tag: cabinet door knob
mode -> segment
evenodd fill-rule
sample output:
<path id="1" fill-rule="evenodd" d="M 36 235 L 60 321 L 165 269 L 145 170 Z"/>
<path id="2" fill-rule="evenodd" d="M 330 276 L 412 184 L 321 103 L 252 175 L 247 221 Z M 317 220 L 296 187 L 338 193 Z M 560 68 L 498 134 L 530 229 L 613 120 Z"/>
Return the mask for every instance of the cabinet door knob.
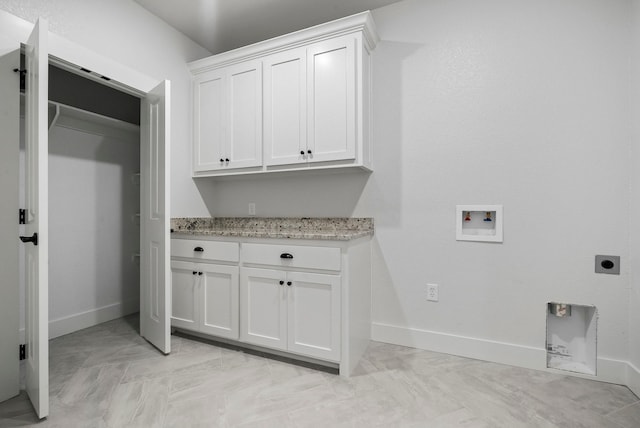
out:
<path id="1" fill-rule="evenodd" d="M 195 275 L 198 273 L 195 271 L 193 271 L 192 274 Z"/>
<path id="2" fill-rule="evenodd" d="M 198 272 L 198 275 L 201 276 L 203 275 L 203 272 Z"/>
<path id="3" fill-rule="evenodd" d="M 289 280 L 287 283 L 287 286 L 291 286 L 292 284 L 291 280 L 290 282 Z"/>
<path id="4" fill-rule="evenodd" d="M 226 163 L 230 162 L 229 158 L 225 158 L 225 162 L 228 162 Z"/>
<path id="5" fill-rule="evenodd" d="M 283 285 L 284 283 L 283 279 L 282 281 L 281 279 L 279 282 L 280 285 Z"/>
<path id="6" fill-rule="evenodd" d="M 280 256 L 281 259 L 292 259 L 294 258 L 292 254 L 288 253 L 282 253 Z"/>
<path id="7" fill-rule="evenodd" d="M 302 149 L 300 152 L 301 155 L 304 155 L 305 153 Z"/>
<path id="8" fill-rule="evenodd" d="M 220 158 L 220 162 L 223 163 L 224 161 L 224 159 L 222 158 Z"/>
<path id="9" fill-rule="evenodd" d="M 309 154 L 312 154 L 312 151 L 311 150 L 307 150 L 308 155 Z"/>
<path id="10" fill-rule="evenodd" d="M 196 252 L 204 252 L 204 248 L 203 248 L 199 246 L 197 247 L 195 247 L 194 250 Z"/>

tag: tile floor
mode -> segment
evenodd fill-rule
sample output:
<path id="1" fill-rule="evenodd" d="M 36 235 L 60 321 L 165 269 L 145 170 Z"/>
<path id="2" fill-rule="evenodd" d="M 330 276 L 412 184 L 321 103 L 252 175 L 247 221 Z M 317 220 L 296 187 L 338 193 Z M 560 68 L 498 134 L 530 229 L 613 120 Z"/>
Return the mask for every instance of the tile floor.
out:
<path id="1" fill-rule="evenodd" d="M 24 394 L 0 405 L 0 427 L 36 426 L 43 427 L 346 427 L 575 427 L 640 428 L 640 401 L 626 387 L 373 342 L 354 376 L 348 379 L 323 372 L 179 337 L 172 336 L 173 353 L 165 358 L 138 336 L 137 317 L 127 317 L 58 338 L 50 341 L 50 418 L 38 423 Z"/>

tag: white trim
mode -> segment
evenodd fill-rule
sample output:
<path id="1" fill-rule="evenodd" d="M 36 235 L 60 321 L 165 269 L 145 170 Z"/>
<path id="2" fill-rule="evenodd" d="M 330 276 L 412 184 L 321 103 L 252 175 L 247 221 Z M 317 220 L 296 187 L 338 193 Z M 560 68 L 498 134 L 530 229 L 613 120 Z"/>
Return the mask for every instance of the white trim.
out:
<path id="1" fill-rule="evenodd" d="M 598 375 L 594 376 L 546 368 L 546 352 L 545 348 L 540 348 L 444 333 L 413 328 L 409 328 L 374 322 L 372 326 L 372 340 L 382 342 L 432 351 L 503 364 L 595 380 L 625 385 L 637 394 L 640 384 L 640 372 L 628 362 L 609 358 L 598 357 Z M 632 370 L 636 371 L 632 377 Z"/>
<path id="2" fill-rule="evenodd" d="M 629 388 L 636 396 L 640 397 L 640 370 L 635 365 L 628 361 L 627 366 L 627 380 L 626 384 Z"/>
<path id="3" fill-rule="evenodd" d="M 546 351 L 542 348 L 537 348 L 463 336 L 411 328 L 408 328 L 373 322 L 372 327 L 372 340 L 454 355 L 534 369 L 538 369 L 546 365 Z"/>
<path id="4" fill-rule="evenodd" d="M 118 318 L 137 312 L 139 309 L 139 303 L 137 299 L 128 301 L 116 303 L 63 317 L 58 319 L 49 321 L 49 338 L 51 339 Z"/>
<path id="5" fill-rule="evenodd" d="M 373 19 L 369 10 L 360 13 L 291 33 L 263 41 L 188 63 L 189 70 L 195 75 L 233 64 L 261 57 L 297 47 L 347 34 L 362 32 L 363 36 L 364 47 L 370 52 L 374 49 L 379 40 Z"/>

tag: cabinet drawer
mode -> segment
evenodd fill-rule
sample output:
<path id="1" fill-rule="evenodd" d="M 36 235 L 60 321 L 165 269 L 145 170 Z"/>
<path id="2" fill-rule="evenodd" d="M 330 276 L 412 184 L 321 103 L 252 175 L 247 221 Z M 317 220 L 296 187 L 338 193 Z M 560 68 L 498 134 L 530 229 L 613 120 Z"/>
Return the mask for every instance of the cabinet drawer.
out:
<path id="1" fill-rule="evenodd" d="M 171 257 L 191 258 L 205 261 L 210 260 L 232 262 L 239 262 L 239 247 L 238 243 L 232 242 L 206 241 L 182 239 L 171 239 Z M 197 248 L 202 249 L 202 251 L 196 251 Z"/>
<path id="2" fill-rule="evenodd" d="M 288 267 L 318 269 L 337 271 L 341 270 L 341 250 L 338 248 L 265 244 L 243 244 L 242 249 L 243 262 L 245 263 L 266 265 L 282 267 Z M 286 254 L 293 256 L 290 258 L 280 257 Z"/>

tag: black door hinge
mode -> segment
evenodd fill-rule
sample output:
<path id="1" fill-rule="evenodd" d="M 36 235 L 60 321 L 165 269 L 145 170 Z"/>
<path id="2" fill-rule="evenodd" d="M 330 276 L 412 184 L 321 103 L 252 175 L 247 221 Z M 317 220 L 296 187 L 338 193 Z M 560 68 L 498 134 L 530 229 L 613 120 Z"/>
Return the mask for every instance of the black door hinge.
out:
<path id="1" fill-rule="evenodd" d="M 19 224 L 26 224 L 26 209 L 19 209 Z"/>
<path id="2" fill-rule="evenodd" d="M 19 359 L 21 360 L 25 360 L 26 358 L 26 345 L 24 344 L 20 344 L 19 347 Z"/>

